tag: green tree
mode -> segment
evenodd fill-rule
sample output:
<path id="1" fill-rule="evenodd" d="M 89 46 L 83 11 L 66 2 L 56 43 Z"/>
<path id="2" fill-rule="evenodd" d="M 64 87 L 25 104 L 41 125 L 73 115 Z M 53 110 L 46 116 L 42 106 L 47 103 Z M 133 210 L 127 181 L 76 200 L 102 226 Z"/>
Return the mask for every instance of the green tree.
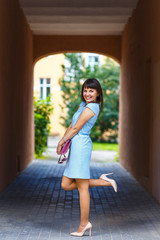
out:
<path id="1" fill-rule="evenodd" d="M 63 108 L 67 107 L 67 114 L 66 118 L 62 117 L 63 121 L 62 126 L 68 127 L 71 121 L 72 117 L 74 113 L 77 109 L 81 100 L 80 96 L 81 86 L 84 80 L 88 78 L 96 78 L 99 80 L 102 87 L 104 99 L 104 107 L 91 132 L 91 136 L 92 140 L 96 140 L 103 141 L 105 131 L 110 132 L 109 140 L 111 141 L 117 139 L 118 127 L 119 103 L 119 65 L 114 63 L 116 62 L 111 59 L 106 57 L 106 61 L 104 65 L 100 66 L 97 64 L 92 68 L 89 66 L 85 67 L 85 62 L 80 53 L 68 53 L 64 55 L 69 63 L 70 63 L 68 67 L 61 65 L 64 73 L 63 79 L 62 77 L 59 82 L 61 87 L 62 92 L 62 96 L 65 107 L 61 106 L 63 112 Z"/>
<path id="2" fill-rule="evenodd" d="M 35 133 L 35 153 L 36 157 L 40 157 L 45 150 L 47 146 L 47 141 L 50 130 L 50 121 L 49 117 L 53 111 L 53 108 L 51 104 L 50 103 L 50 97 L 46 97 L 48 98 L 46 100 L 40 99 L 36 99 L 34 96 L 34 115 Z"/>

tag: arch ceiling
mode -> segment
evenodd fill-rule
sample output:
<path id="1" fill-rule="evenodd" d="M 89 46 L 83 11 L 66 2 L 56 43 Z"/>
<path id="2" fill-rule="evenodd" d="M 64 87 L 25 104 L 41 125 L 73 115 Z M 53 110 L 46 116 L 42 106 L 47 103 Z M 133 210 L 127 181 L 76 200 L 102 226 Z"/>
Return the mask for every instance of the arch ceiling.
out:
<path id="1" fill-rule="evenodd" d="M 133 11 L 136 7 L 138 0 L 68 0 L 70 1 L 62 0 L 19 0 L 21 6 L 29 24 L 32 31 L 34 35 L 87 35 L 121 35 L 122 32 L 127 22 Z"/>

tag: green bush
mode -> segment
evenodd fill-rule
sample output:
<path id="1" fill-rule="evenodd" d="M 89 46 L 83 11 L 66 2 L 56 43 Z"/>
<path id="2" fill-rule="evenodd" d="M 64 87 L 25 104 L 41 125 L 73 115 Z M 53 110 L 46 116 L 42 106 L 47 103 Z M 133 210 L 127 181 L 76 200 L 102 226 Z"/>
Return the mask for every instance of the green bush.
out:
<path id="1" fill-rule="evenodd" d="M 42 156 L 43 153 L 46 149 L 47 145 L 47 141 L 50 130 L 50 121 L 49 117 L 53 111 L 53 108 L 51 104 L 50 103 L 50 97 L 47 97 L 46 101 L 42 99 L 38 99 L 34 98 L 34 115 L 35 133 L 35 156 L 38 157 Z"/>

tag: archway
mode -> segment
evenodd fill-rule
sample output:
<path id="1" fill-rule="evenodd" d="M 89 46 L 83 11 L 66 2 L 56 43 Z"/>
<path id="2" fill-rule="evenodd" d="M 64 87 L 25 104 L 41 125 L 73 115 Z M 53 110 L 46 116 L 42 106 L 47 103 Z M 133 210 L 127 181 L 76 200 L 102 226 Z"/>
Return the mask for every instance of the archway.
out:
<path id="1" fill-rule="evenodd" d="M 113 36 L 34 36 L 34 53 L 33 60 L 34 58 L 34 63 L 41 58 L 50 54 L 54 54 L 68 52 L 93 52 L 111 57 L 119 63 L 121 62 L 121 36 L 115 36 L 117 35 Z"/>
<path id="2" fill-rule="evenodd" d="M 59 104 L 63 104 L 62 98 L 63 92 L 60 92 L 60 86 L 58 80 L 62 76 L 63 72 L 62 71 L 61 64 L 64 64 L 65 60 L 64 54 L 56 54 L 43 58 L 36 62 L 35 66 L 34 77 L 35 78 L 34 82 L 34 89 L 35 95 L 39 97 L 44 99 L 48 96 L 46 94 L 48 88 L 51 95 L 51 101 L 54 107 L 54 114 L 51 115 L 51 131 L 50 135 L 54 136 L 57 135 L 63 136 L 65 129 L 60 123 L 60 117 L 63 115 Z M 86 66 L 90 65 L 92 67 L 98 63 L 101 67 L 104 63 L 109 69 L 112 65 L 113 68 L 120 65 L 117 62 L 105 55 L 100 55 L 96 53 L 89 53 L 83 52 L 82 54 L 86 64 Z M 105 127 L 101 128 L 103 135 L 99 136 L 99 141 L 102 137 L 104 141 L 117 141 L 118 135 L 117 130 L 114 125 L 113 130 L 111 126 L 104 132 Z M 103 83 L 104 100 L 105 100 L 104 107 L 105 109 L 109 109 L 109 100 L 111 97 L 111 93 L 107 86 L 107 81 L 106 84 L 106 88 Z M 106 151 L 106 156 L 102 160 L 110 161 L 115 159 L 114 154 L 116 152 L 110 152 Z M 118 146 L 113 146 L 113 151 L 118 151 Z M 101 124 L 106 115 L 103 113 L 104 116 L 101 116 Z M 112 118 L 116 119 L 117 115 L 114 110 L 115 117 L 112 116 Z M 113 71 L 112 74 L 115 75 L 115 70 L 107 70 L 108 71 Z M 116 122 L 112 123 L 118 125 L 118 118 Z M 119 78 L 118 75 L 113 78 Z M 117 98 L 113 101 L 119 101 Z M 109 125 L 114 121 L 110 121 Z M 119 85 L 117 90 L 119 92 Z M 101 148 L 97 146 L 98 150 Z M 108 63 L 105 63 L 107 59 Z M 102 154 L 99 152 L 100 156 Z M 96 156 L 98 154 L 94 153 Z M 116 111 L 118 111 L 118 107 Z M 107 151 L 107 147 L 105 147 Z M 55 154 L 54 152 L 54 156 L 56 156 Z M 106 72 L 103 73 L 106 74 Z M 113 111 L 112 114 L 113 116 Z M 106 126 L 107 128 L 107 123 Z M 93 140 L 93 136 L 92 137 Z"/>

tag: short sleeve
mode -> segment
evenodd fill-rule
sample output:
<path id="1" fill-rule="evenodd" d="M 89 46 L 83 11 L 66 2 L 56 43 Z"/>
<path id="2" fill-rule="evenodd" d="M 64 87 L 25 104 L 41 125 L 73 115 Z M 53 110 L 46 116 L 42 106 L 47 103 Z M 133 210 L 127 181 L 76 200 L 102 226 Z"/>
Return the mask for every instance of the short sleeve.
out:
<path id="1" fill-rule="evenodd" d="M 89 103 L 85 106 L 91 109 L 95 114 L 96 115 L 100 114 L 99 113 L 99 104 L 97 103 Z"/>
<path id="2" fill-rule="evenodd" d="M 81 102 L 79 106 L 80 106 L 80 107 L 85 105 L 85 104 L 84 100 L 83 102 Z"/>

